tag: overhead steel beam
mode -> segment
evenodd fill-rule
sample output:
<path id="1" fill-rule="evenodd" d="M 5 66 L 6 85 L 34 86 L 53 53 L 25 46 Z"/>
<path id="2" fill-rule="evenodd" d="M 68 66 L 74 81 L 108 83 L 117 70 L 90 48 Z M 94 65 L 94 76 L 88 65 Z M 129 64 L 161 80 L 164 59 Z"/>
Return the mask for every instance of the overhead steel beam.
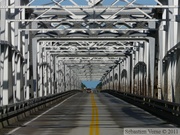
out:
<path id="1" fill-rule="evenodd" d="M 119 13 L 116 12 L 119 11 L 119 8 L 115 8 L 113 7 L 112 9 L 108 10 L 107 9 L 105 13 L 104 11 L 104 15 L 103 13 L 102 16 L 106 15 L 113 15 L 111 14 L 118 13 L 116 14 L 119 15 L 129 15 L 134 14 L 139 15 L 143 15 L 143 13 L 138 11 L 136 8 L 132 9 L 131 7 L 131 9 L 125 8 L 127 10 L 121 10 L 121 12 L 117 12 Z M 90 9 L 83 9 L 84 11 L 83 13 L 82 10 L 78 9 L 74 10 L 75 9 L 68 9 L 72 12 L 78 16 L 83 15 L 81 16 L 89 15 L 93 15 L 93 10 L 92 8 Z M 70 13 L 64 10 L 58 9 L 53 9 L 46 15 L 53 15 L 51 14 L 64 16 L 71 15 Z M 37 14 L 38 15 L 44 12 L 44 10 L 48 10 L 46 9 L 41 9 L 39 10 L 34 10 L 34 14 Z M 102 10 L 104 10 L 103 8 L 97 9 L 95 7 L 96 13 L 96 14 L 101 16 L 100 14 L 102 13 Z M 150 9 L 145 8 L 147 9 L 142 9 L 143 11 L 144 12 L 148 14 L 152 13 L 152 10 Z M 76 19 L 78 19 L 77 17 Z M 60 12 L 57 12 L 58 11 Z"/>
<path id="2" fill-rule="evenodd" d="M 133 19 L 128 18 L 118 19 L 113 19 L 109 20 L 103 19 L 85 19 L 87 20 L 81 19 L 72 19 L 60 18 L 58 19 L 39 19 L 35 20 L 31 19 L 8 19 L 5 21 L 10 22 L 56 22 L 60 23 L 67 22 L 82 22 L 86 21 L 89 22 L 144 22 L 142 21 L 149 22 L 165 21 L 167 21 L 167 19 L 144 19 L 146 18 L 142 19 L 141 18 Z M 168 21 L 176 21 L 172 19 L 170 20 Z"/>
<path id="3" fill-rule="evenodd" d="M 53 6 L 0 6 L 0 9 L 47 9 L 51 8 L 56 9 L 63 9 L 61 8 L 60 7 L 56 5 L 55 6 L 51 5 Z M 137 8 L 179 8 L 179 5 L 132 5 L 127 7 L 130 9 Z M 69 9 L 76 10 L 82 8 L 86 9 L 90 9 L 92 7 L 90 6 L 63 6 L 64 8 Z M 96 10 L 97 9 L 99 10 L 104 8 L 104 9 L 108 7 L 109 6 L 96 6 Z M 118 9 L 120 8 L 122 8 L 125 6 L 115 6 L 113 7 Z"/>
<path id="4" fill-rule="evenodd" d="M 71 31 L 88 31 L 86 30 L 90 31 L 88 30 L 93 31 L 100 31 L 98 32 L 103 31 L 109 31 L 113 30 L 122 31 L 146 31 L 150 30 L 157 31 L 157 29 L 154 29 L 150 28 L 152 29 L 148 28 L 134 28 L 128 29 L 130 28 L 125 29 L 121 28 L 123 29 L 119 28 L 110 28 L 112 29 L 104 28 L 96 28 L 98 29 L 92 28 L 82 28 L 76 29 L 78 28 L 74 28 L 70 29 L 65 29 L 65 30 L 70 32 Z M 39 28 L 35 29 L 18 29 L 21 31 L 38 31 L 42 32 L 49 31 L 61 31 L 64 29 L 60 29 L 56 28 L 56 29 L 47 28 L 41 29 L 43 28 Z"/>
<path id="5" fill-rule="evenodd" d="M 127 57 L 123 54 L 82 54 L 76 55 L 78 54 L 68 54 L 64 55 L 59 53 L 51 53 L 51 55 L 54 55 L 60 57 L 125 57 L 123 58 Z"/>
<path id="6" fill-rule="evenodd" d="M 105 61 L 107 62 L 97 61 L 92 61 L 91 64 L 98 64 L 96 65 L 103 64 L 114 64 L 113 60 L 112 62 L 109 62 Z M 73 62 L 68 61 L 63 62 L 68 65 L 68 64 L 72 65 L 70 64 L 79 64 L 77 65 L 90 64 L 87 62 L 80 62 L 82 63 L 75 62 L 71 61 Z"/>
<path id="7" fill-rule="evenodd" d="M 58 37 L 51 38 L 53 37 L 43 37 L 45 38 L 40 37 L 42 38 L 37 38 L 37 41 L 43 41 L 54 42 L 52 41 L 57 42 L 79 42 L 84 41 L 99 42 L 115 42 L 124 41 L 128 41 L 139 42 L 139 41 L 143 42 L 147 42 L 149 40 L 145 37 L 64 37 L 58 38 L 60 37 L 56 38 Z"/>

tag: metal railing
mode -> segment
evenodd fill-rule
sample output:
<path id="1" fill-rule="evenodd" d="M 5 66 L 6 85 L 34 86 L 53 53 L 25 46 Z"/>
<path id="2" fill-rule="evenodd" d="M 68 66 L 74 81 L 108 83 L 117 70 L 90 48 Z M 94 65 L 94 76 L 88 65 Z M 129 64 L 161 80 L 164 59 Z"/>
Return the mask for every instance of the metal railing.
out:
<path id="1" fill-rule="evenodd" d="M 0 122 L 1 122 L 8 119 L 23 113 L 28 111 L 34 108 L 39 106 L 46 105 L 46 103 L 51 103 L 49 102 L 54 101 L 58 99 L 63 99 L 68 97 L 78 92 L 82 92 L 79 90 L 73 90 L 69 91 L 61 93 L 48 96 L 41 97 L 32 99 L 25 101 L 12 104 L 3 106 L 0 107 Z"/>
<path id="2" fill-rule="evenodd" d="M 147 111 L 161 118 L 169 121 L 178 125 L 180 125 L 180 104 L 166 101 L 152 98 L 143 96 L 141 96 L 133 94 L 121 92 L 113 90 L 105 90 L 101 92 L 103 92 L 108 93 L 123 100 L 135 105 L 142 108 Z"/>

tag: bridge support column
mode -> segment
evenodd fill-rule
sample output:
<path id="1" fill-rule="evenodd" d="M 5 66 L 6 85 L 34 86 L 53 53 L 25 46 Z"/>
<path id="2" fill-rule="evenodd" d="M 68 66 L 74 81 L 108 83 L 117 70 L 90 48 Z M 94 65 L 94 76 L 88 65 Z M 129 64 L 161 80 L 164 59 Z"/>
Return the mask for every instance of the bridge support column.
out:
<path id="1" fill-rule="evenodd" d="M 15 31 L 15 35 L 19 38 L 16 38 L 14 39 L 15 43 L 16 48 L 17 46 L 18 54 L 17 52 L 16 57 L 15 72 L 16 70 L 15 74 L 17 75 L 15 75 L 16 89 L 15 87 L 16 91 L 16 102 L 23 101 L 25 96 L 23 95 L 25 94 L 24 91 L 24 87 L 23 72 L 23 63 L 24 57 L 22 51 L 23 48 L 22 47 L 23 42 L 22 39 L 23 33 L 19 31 L 20 32 L 16 31 L 18 32 Z M 16 25 L 15 26 L 16 28 Z"/>
<path id="2" fill-rule="evenodd" d="M 138 48 L 139 44 L 137 41 L 134 45 L 138 47 L 134 49 L 136 49 L 133 53 L 133 66 L 132 64 L 133 70 L 133 94 L 141 95 L 140 94 L 140 92 L 139 89 L 140 91 L 139 86 L 139 75 L 137 70 L 139 69 L 135 69 L 136 64 L 138 64 L 139 60 L 139 46 Z"/>
<path id="3" fill-rule="evenodd" d="M 70 67 L 69 69 L 69 78 L 70 76 L 69 81 L 69 90 L 72 90 L 72 71 Z"/>
<path id="4" fill-rule="evenodd" d="M 143 95 L 144 96 L 143 82 L 144 78 L 143 77 L 143 71 L 142 66 L 139 66 L 139 89 L 138 87 L 140 95 Z M 143 62 L 144 60 L 143 61 L 144 55 L 144 51 L 143 53 L 144 49 L 144 47 L 143 49 L 144 44 L 140 42 L 139 45 L 139 62 Z"/>
<path id="5" fill-rule="evenodd" d="M 13 89 L 13 102 L 15 103 L 17 102 L 16 98 L 17 88 L 16 90 L 17 72 L 17 66 L 16 57 L 17 53 L 14 49 L 12 52 L 12 80 L 13 84 L 12 82 L 13 87 L 12 85 Z M 9 41 L 12 45 L 14 47 L 16 46 L 17 48 L 18 42 L 18 33 L 17 29 L 18 27 L 18 23 L 16 22 L 12 22 L 8 24 L 10 29 L 10 36 L 11 40 Z M 10 5 L 17 5 L 18 3 L 13 0 L 8 1 L 10 2 Z M 13 9 L 11 9 L 10 12 L 11 16 L 13 14 L 15 14 L 15 10 Z M 13 17 L 14 19 L 18 19 L 20 18 L 18 14 Z"/>
<path id="6" fill-rule="evenodd" d="M 3 46 L 1 43 L 0 48 L 0 75 L 1 73 L 0 80 L 0 106 L 4 105 L 3 104 L 3 68 L 4 70 L 3 65 L 3 63 L 4 59 L 3 61 L 4 57 L 3 54 L 4 56 L 3 51 Z"/>
<path id="7" fill-rule="evenodd" d="M 179 48 L 175 49 L 175 46 L 178 46 L 179 38 L 178 40 L 179 34 L 179 23 L 177 18 L 175 18 L 179 15 L 178 11 L 180 9 L 175 8 L 172 8 L 168 9 L 164 9 L 162 13 L 162 19 L 171 19 L 176 21 L 173 21 L 161 22 L 160 26 L 159 37 L 159 52 L 158 71 L 158 98 L 161 99 L 167 100 L 171 102 L 176 102 L 175 93 L 179 90 L 178 81 L 178 74 L 177 70 L 178 66 L 178 49 Z M 165 2 L 162 4 L 166 4 L 172 6 L 176 5 L 180 5 L 180 2 L 177 0 L 169 0 Z"/>
<path id="8" fill-rule="evenodd" d="M 7 97 L 4 96 L 5 92 L 4 94 L 3 87 L 3 82 L 4 66 L 4 45 L 5 44 L 1 43 L 0 48 L 0 53 L 1 57 L 0 55 L 1 60 L 0 63 L 1 67 L 0 65 L 1 71 L 1 82 L 0 80 L 1 86 L 0 84 L 1 90 L 0 88 L 1 94 L 0 92 L 1 96 L 0 98 L 1 104 L 2 105 L 8 104 L 8 100 Z M 1 16 L 0 23 L 1 25 L 0 30 L 1 34 L 0 35 L 0 40 L 4 40 L 6 39 L 5 30 L 6 24 L 4 20 L 6 19 L 6 9 L 1 9 L 1 14 L 0 18 Z M 7 6 L 7 1 L 1 1 L 0 4 L 3 5 Z M 8 94 L 7 92 L 6 90 L 6 94 Z"/>
<path id="9" fill-rule="evenodd" d="M 115 79 L 114 80 L 115 73 L 114 68 L 113 66 L 112 73 L 113 71 L 112 78 L 112 90 L 115 90 L 115 83 L 114 85 Z"/>
<path id="10" fill-rule="evenodd" d="M 108 80 L 108 89 L 110 90 L 111 89 L 110 86 L 110 71 L 107 76 Z"/>
<path id="11" fill-rule="evenodd" d="M 163 62 L 163 57 L 166 55 L 167 47 L 168 38 L 167 37 L 166 22 L 162 22 L 160 26 L 161 27 L 161 31 L 159 31 L 159 46 L 160 50 L 159 48 L 160 58 L 160 62 L 162 62 L 162 99 L 168 100 L 167 99 L 167 72 L 166 74 L 167 70 L 166 72 L 167 68 L 167 64 L 164 60 Z M 166 18 L 167 14 L 166 10 L 163 12 L 162 19 Z M 161 71 L 159 70 L 160 73 L 158 74 L 161 74 Z M 160 83 L 159 84 L 160 86 Z"/>
<path id="12" fill-rule="evenodd" d="M 47 65 L 48 63 L 47 68 L 47 86 L 48 84 L 47 88 L 48 86 L 48 95 L 51 95 L 52 94 L 51 83 L 51 56 L 48 52 L 47 57 Z"/>
<path id="13" fill-rule="evenodd" d="M 7 46 L 4 46 L 4 68 L 3 73 L 4 71 L 3 76 L 3 105 L 7 105 L 8 104 L 13 103 L 13 97 L 12 82 L 11 69 L 10 65 L 11 67 L 12 63 L 10 60 L 9 55 L 10 50 L 8 49 L 11 49 Z M 11 80 L 10 78 L 11 76 Z"/>
<path id="14" fill-rule="evenodd" d="M 8 45 L 2 43 L 1 48 L 1 77 L 2 75 L 1 82 L 1 96 L 0 101 L 2 98 L 1 105 L 6 105 L 10 103 L 13 103 L 14 100 L 13 99 L 12 76 L 11 77 L 12 69 L 12 60 L 11 56 L 10 56 L 12 52 L 11 51 L 10 53 L 11 49 Z M 6 23 L 5 19 L 6 20 L 9 12 L 10 13 L 11 13 L 9 9 L 1 9 L 1 26 L 0 31 L 1 29 L 0 39 L 3 41 L 10 41 L 11 37 L 10 30 L 10 25 Z M 10 1 L 1 1 L 0 4 L 5 5 L 3 6 L 8 6 Z"/>
<path id="15" fill-rule="evenodd" d="M 44 86 L 43 91 L 44 89 L 43 93 L 45 93 L 42 95 L 47 96 L 48 92 L 48 81 L 47 83 L 48 75 L 48 68 L 46 64 L 47 57 L 47 53 L 44 49 L 43 56 L 43 88 Z"/>
<path id="16" fill-rule="evenodd" d="M 43 44 L 42 46 L 43 43 L 42 42 L 38 42 L 37 51 L 37 59 L 38 73 L 38 77 L 37 78 L 38 84 L 37 97 L 42 97 L 43 95 L 43 68 L 42 61 L 43 63 L 42 55 L 43 57 L 42 51 L 43 47 L 42 49 Z"/>
<path id="17" fill-rule="evenodd" d="M 155 75 L 154 77 L 155 71 L 154 67 L 155 69 L 155 39 L 153 38 L 149 38 L 149 47 L 150 45 L 149 50 L 149 63 L 148 63 L 150 70 L 149 68 L 150 74 L 150 85 L 149 83 L 150 87 L 150 91 L 151 89 L 150 94 L 151 97 L 155 97 L 156 95 L 155 96 L 154 86 L 154 82 L 155 78 L 154 80 Z"/>
<path id="18" fill-rule="evenodd" d="M 25 39 L 23 46 L 23 54 L 24 58 L 23 63 L 24 64 L 23 69 L 23 74 L 24 86 L 23 90 L 24 88 L 24 94 L 25 100 L 31 99 L 30 98 L 29 94 L 30 92 L 30 87 L 29 83 L 30 79 L 30 75 L 29 71 L 30 73 L 29 69 L 30 65 L 29 60 L 29 49 L 28 51 L 29 46 L 29 42 L 27 38 L 26 37 L 27 36 L 28 36 L 27 32 L 25 35 Z"/>
<path id="19" fill-rule="evenodd" d="M 177 61 L 176 65 L 175 69 L 176 67 L 176 83 L 175 94 L 174 92 L 175 96 L 175 101 L 176 103 L 180 103 L 180 80 L 177 78 L 180 78 L 180 69 L 179 71 L 180 63 L 180 49 L 177 49 L 176 55 L 177 57 L 176 56 Z M 180 35 L 180 34 L 178 34 L 178 38 Z"/>
<path id="20" fill-rule="evenodd" d="M 58 59 L 59 58 L 55 57 L 55 85 L 56 93 L 60 93 L 59 86 L 59 80 L 60 82 L 59 77 L 59 66 Z"/>
<path id="21" fill-rule="evenodd" d="M 57 61 L 57 67 L 58 67 L 58 70 L 57 70 L 58 71 L 58 75 L 57 75 L 57 89 L 58 89 L 58 93 L 60 93 L 61 92 L 61 84 L 62 82 L 61 82 L 61 74 L 62 74 L 61 70 L 60 70 L 60 63 L 59 63 L 59 60 Z M 57 58 L 58 59 L 58 58 Z"/>
<path id="22" fill-rule="evenodd" d="M 170 57 L 168 60 L 168 90 L 168 101 L 175 102 L 175 98 L 176 84 L 176 65 L 177 59 L 176 54 L 175 52 L 171 52 Z M 168 51 L 172 48 L 177 44 L 177 38 L 178 38 L 180 37 L 177 37 L 178 32 L 178 23 L 175 21 L 171 21 L 169 22 L 168 22 L 167 26 L 169 27 L 168 30 Z M 179 9 L 175 8 L 173 9 L 169 9 L 169 19 L 173 19 L 176 20 L 176 15 L 180 14 L 179 13 Z M 169 5 L 179 5 L 179 1 L 177 0 L 169 0 Z"/>
<path id="23" fill-rule="evenodd" d="M 132 81 L 131 92 L 133 94 L 135 94 L 135 80 L 134 76 L 135 78 L 134 74 L 135 60 L 135 51 L 133 51 L 132 54 L 131 58 L 132 56 L 132 62 L 131 75 L 132 73 L 131 77 Z"/>
<path id="24" fill-rule="evenodd" d="M 17 79 L 15 80 L 17 80 L 16 83 L 16 101 L 18 102 L 23 100 L 24 99 L 23 95 L 24 93 L 22 87 L 22 83 L 21 85 L 22 81 L 22 71 L 21 67 L 22 69 L 21 63 L 22 63 L 21 59 L 19 55 L 17 55 L 17 74 L 16 72 L 17 76 L 16 74 Z"/>
<path id="25" fill-rule="evenodd" d="M 176 103 L 180 103 L 180 79 L 177 78 L 180 78 L 180 69 L 179 71 L 180 65 L 180 49 L 178 48 L 179 49 L 176 48 L 175 52 L 176 50 L 176 64 L 175 69 L 176 67 L 176 73 L 174 70 L 174 72 L 176 76 L 176 81 L 174 82 L 175 84 L 174 83 L 175 87 L 175 92 L 174 93 L 175 97 L 175 101 Z M 177 45 L 180 41 L 180 37 L 179 39 L 180 35 L 180 21 L 177 21 L 177 38 L 178 36 L 177 41 Z M 178 5 L 180 6 L 180 2 L 179 1 L 175 4 Z M 179 15 L 180 15 L 180 14 L 176 14 Z"/>
<path id="26" fill-rule="evenodd" d="M 25 100 L 28 100 L 33 97 L 30 97 L 31 90 L 30 85 L 30 60 L 29 62 L 30 57 L 30 53 L 29 49 L 30 39 L 29 40 L 30 36 L 30 33 L 26 31 L 25 31 L 23 36 L 24 40 L 22 45 L 23 47 L 23 58 L 24 56 L 23 64 L 24 64 L 23 68 L 23 72 L 24 88 L 24 94 Z M 24 15 L 25 15 L 25 11 L 23 11 Z M 29 26 L 26 26 L 26 28 L 29 28 Z M 25 20 L 25 16 L 24 17 Z"/>
<path id="27" fill-rule="evenodd" d="M 44 88 L 43 91 L 44 89 L 44 96 L 47 96 L 48 91 L 47 84 L 47 66 L 45 65 L 43 65 L 43 78 L 44 86 L 43 84 Z"/>
<path id="28" fill-rule="evenodd" d="M 165 41 L 164 39 L 165 35 L 165 31 L 164 30 L 160 30 L 158 36 L 159 34 L 159 38 L 158 42 L 159 40 L 159 46 L 158 44 L 159 49 L 159 53 L 158 64 L 158 87 L 157 85 L 158 91 L 158 99 L 164 99 L 164 86 L 163 88 L 164 84 L 164 80 L 163 82 L 164 78 L 164 74 L 165 76 L 163 69 L 163 63 L 164 65 L 163 57 L 165 54 L 165 47 L 162 46 L 165 45 Z M 165 26 L 162 24 L 159 26 L 162 28 Z"/>
<path id="29" fill-rule="evenodd" d="M 65 77 L 64 79 L 65 74 L 64 69 L 64 64 L 62 63 L 63 62 L 58 59 L 60 58 L 57 58 L 57 71 L 58 73 L 57 78 L 58 76 L 57 81 L 58 85 L 57 86 L 58 92 L 60 92 L 60 93 L 64 91 L 65 83 L 64 84 Z"/>
<path id="30" fill-rule="evenodd" d="M 63 62 L 63 84 L 64 88 L 63 90 L 65 93 L 66 89 L 66 66 Z"/>
<path id="31" fill-rule="evenodd" d="M 55 67 L 54 56 L 51 55 L 51 61 L 50 65 L 51 69 L 50 73 L 51 75 L 50 80 L 51 78 L 51 94 L 55 94 L 56 93 L 55 90 L 55 86 L 54 88 L 55 84 Z"/>
<path id="32" fill-rule="evenodd" d="M 12 102 L 16 103 L 16 62 L 17 64 L 16 59 L 16 53 L 17 52 L 13 51 L 12 56 L 12 80 L 13 78 L 12 82 L 13 80 L 12 86 L 13 84 L 13 94 L 14 100 L 13 98 L 14 101 Z"/>
<path id="33" fill-rule="evenodd" d="M 149 48 L 150 46 L 148 42 L 145 42 L 144 45 L 144 62 L 146 65 L 146 69 L 145 84 L 146 84 L 145 87 L 145 96 L 150 96 L 150 90 L 149 83 L 150 73 L 149 68 L 150 70 L 149 65 L 149 58 L 150 60 L 149 52 Z"/>
<path id="34" fill-rule="evenodd" d="M 131 69 L 131 58 L 129 55 L 127 58 L 127 62 L 126 69 L 128 70 L 127 75 L 127 88 L 126 88 L 128 93 L 132 92 L 131 91 L 131 71 L 130 73 Z"/>

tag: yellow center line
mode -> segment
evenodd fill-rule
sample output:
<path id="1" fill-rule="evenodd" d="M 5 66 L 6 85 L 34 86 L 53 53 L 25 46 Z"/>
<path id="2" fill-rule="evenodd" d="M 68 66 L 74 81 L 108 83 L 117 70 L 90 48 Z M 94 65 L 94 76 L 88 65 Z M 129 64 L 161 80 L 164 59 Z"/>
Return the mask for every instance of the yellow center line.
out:
<path id="1" fill-rule="evenodd" d="M 94 94 L 91 94 L 91 100 L 92 110 L 92 114 L 90 126 L 90 133 L 89 131 L 90 134 L 88 135 L 99 135 L 100 134 L 99 129 L 99 123 L 98 112 L 98 108 L 96 104 L 96 102 L 94 98 Z"/>

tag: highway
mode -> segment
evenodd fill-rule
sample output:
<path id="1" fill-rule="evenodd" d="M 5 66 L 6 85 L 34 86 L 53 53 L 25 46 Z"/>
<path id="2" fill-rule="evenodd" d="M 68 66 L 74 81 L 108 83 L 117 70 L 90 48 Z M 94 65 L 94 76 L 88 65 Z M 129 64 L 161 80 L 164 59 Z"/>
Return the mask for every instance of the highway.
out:
<path id="1" fill-rule="evenodd" d="M 72 96 L 60 103 L 54 106 L 51 106 L 41 111 L 37 112 L 29 117 L 16 123 L 1 130 L 0 131 L 0 135 L 50 135 L 123 135 L 123 128 L 129 128 L 133 127 L 138 128 L 157 128 L 174 127 L 173 125 L 154 116 L 143 110 L 121 100 L 110 95 L 106 93 L 79 93 Z"/>

